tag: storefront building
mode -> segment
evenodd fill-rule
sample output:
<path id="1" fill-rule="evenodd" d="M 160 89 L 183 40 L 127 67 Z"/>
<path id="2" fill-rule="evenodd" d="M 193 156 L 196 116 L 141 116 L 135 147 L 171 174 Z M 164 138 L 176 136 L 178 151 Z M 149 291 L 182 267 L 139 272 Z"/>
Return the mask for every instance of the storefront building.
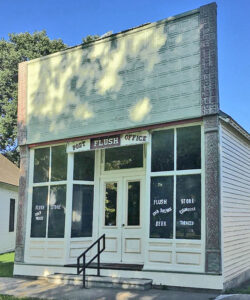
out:
<path id="1" fill-rule="evenodd" d="M 20 64 L 19 71 L 19 107 L 18 112 L 21 165 L 16 256 L 14 274 L 19 275 L 45 276 L 54 272 L 75 273 L 76 269 L 65 266 L 75 263 L 78 256 L 102 234 L 106 234 L 106 248 L 101 257 L 101 262 L 122 264 L 141 265 L 142 270 L 102 270 L 103 275 L 153 279 L 153 284 L 188 287 L 218 289 L 235 285 L 250 275 L 250 254 L 249 221 L 246 215 L 250 213 L 249 184 L 249 134 L 227 115 L 219 110 L 217 57 L 216 4 L 212 3 L 189 12 L 154 23 L 148 24 L 51 55 Z"/>

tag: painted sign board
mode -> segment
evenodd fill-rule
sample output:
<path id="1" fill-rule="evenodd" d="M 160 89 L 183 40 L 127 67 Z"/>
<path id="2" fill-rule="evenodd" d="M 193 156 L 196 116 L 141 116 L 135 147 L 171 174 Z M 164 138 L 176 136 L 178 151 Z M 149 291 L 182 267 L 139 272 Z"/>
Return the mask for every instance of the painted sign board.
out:
<path id="1" fill-rule="evenodd" d="M 147 143 L 149 140 L 149 134 L 146 130 L 142 132 L 128 133 L 119 135 L 107 136 L 102 137 L 98 138 L 85 139 L 85 140 L 68 143 L 67 147 L 67 151 L 68 153 L 75 152 L 90 151 L 88 150 L 102 149 L 114 147 L 125 146 L 140 144 Z"/>

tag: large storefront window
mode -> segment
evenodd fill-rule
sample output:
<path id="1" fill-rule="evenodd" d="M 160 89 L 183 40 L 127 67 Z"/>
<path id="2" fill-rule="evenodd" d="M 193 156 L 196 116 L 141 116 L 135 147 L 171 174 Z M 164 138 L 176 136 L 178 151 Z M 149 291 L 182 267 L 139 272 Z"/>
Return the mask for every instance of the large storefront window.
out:
<path id="1" fill-rule="evenodd" d="M 44 238 L 46 237 L 51 238 L 64 238 L 65 221 L 66 199 L 67 162 L 66 145 L 61 145 L 59 146 L 42 148 L 34 150 L 34 166 L 33 185 L 32 208 L 31 233 L 31 237 Z"/>
<path id="2" fill-rule="evenodd" d="M 95 158 L 95 151 L 86 151 L 84 152 L 74 153 L 73 187 L 72 215 L 71 232 L 71 238 L 90 237 L 92 236 L 93 216 L 93 208 L 94 186 L 94 180 Z"/>
<path id="3" fill-rule="evenodd" d="M 201 126 L 188 126 L 179 128 L 155 131 L 152 135 L 151 183 L 150 235 L 150 238 L 165 238 L 188 239 L 201 239 Z"/>

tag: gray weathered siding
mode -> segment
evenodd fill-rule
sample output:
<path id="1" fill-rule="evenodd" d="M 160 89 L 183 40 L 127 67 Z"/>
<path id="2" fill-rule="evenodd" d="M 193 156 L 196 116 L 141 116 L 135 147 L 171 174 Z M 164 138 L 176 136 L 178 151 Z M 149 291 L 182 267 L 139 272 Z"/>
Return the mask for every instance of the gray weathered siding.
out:
<path id="1" fill-rule="evenodd" d="M 199 11 L 194 11 L 184 16 L 170 20 L 166 20 L 144 26 L 83 46 L 78 47 L 40 59 L 34 60 L 28 63 L 27 122 L 27 143 L 33 143 L 86 135 L 135 127 L 201 116 L 200 67 L 200 46 Z"/>
<path id="2" fill-rule="evenodd" d="M 223 267 L 224 282 L 231 280 L 247 270 L 250 269 L 250 142 L 231 131 L 229 127 L 222 125 L 221 130 L 221 178 L 222 212 L 223 234 L 223 253 L 224 269 Z"/>

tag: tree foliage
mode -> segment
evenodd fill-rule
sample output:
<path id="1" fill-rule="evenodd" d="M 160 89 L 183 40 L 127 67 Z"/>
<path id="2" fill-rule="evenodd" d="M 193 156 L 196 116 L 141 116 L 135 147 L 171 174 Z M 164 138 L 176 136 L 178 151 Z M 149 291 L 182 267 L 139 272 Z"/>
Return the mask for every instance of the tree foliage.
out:
<path id="1" fill-rule="evenodd" d="M 63 50 L 67 47 L 61 39 L 50 40 L 45 31 L 40 31 L 32 34 L 28 33 L 13 34 L 9 34 L 9 40 L 0 39 L 0 117 L 0 152 L 17 165 L 19 164 L 19 156 L 17 144 L 17 95 L 18 73 L 18 64 L 21 62 L 33 59 L 59 51 Z"/>
<path id="2" fill-rule="evenodd" d="M 93 41 L 99 38 L 99 35 L 87 35 L 86 37 L 82 38 L 82 42 L 83 44 L 86 43 Z"/>

